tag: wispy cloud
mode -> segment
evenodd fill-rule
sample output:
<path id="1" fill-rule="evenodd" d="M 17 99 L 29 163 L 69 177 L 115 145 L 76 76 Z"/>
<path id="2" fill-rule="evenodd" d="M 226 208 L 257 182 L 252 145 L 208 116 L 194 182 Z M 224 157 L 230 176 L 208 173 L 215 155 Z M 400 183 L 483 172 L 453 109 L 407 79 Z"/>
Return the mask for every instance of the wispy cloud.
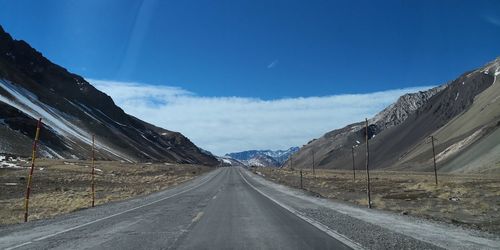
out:
<path id="1" fill-rule="evenodd" d="M 273 61 L 269 64 L 268 64 L 267 68 L 270 69 L 276 67 L 279 62 L 279 60 L 275 60 Z"/>
<path id="2" fill-rule="evenodd" d="M 425 89 L 430 87 L 419 87 L 393 90 L 364 94 L 348 94 L 318 97 L 290 98 L 271 100 L 263 100 L 255 98 L 229 97 L 202 97 L 181 88 L 136 83 L 108 81 L 89 79 L 92 84 L 102 91 L 112 96 L 116 103 L 128 113 L 153 124 L 172 130 L 181 132 L 192 140 L 195 144 L 216 154 L 252 149 L 281 149 L 293 146 L 300 146 L 312 139 L 320 136 L 329 131 L 374 115 L 388 105 L 395 101 L 400 95 Z"/>
<path id="3" fill-rule="evenodd" d="M 492 15 L 484 15 L 482 16 L 485 21 L 496 26 L 499 26 L 500 28 L 500 18 Z"/>

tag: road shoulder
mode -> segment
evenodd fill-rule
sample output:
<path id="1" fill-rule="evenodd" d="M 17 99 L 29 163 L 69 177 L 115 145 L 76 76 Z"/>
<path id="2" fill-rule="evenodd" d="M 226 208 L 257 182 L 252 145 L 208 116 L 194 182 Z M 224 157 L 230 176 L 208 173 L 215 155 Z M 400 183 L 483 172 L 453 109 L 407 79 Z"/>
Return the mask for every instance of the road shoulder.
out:
<path id="1" fill-rule="evenodd" d="M 246 170 L 241 170 L 243 176 L 258 189 L 279 202 L 296 210 L 304 216 L 325 225 L 332 230 L 367 248 L 374 249 L 437 249 L 441 248 L 456 249 L 498 249 L 500 245 L 499 237 L 472 230 L 466 230 L 448 225 L 396 214 L 354 206 L 321 198 L 315 197 L 302 190 L 294 189 L 269 181 Z"/>

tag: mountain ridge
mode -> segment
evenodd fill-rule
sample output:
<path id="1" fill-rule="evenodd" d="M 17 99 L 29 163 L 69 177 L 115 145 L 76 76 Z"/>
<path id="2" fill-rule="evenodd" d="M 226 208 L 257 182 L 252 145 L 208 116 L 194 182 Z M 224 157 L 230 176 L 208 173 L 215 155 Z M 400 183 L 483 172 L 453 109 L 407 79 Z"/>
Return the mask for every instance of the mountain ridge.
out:
<path id="1" fill-rule="evenodd" d="M 466 152 L 468 147 L 497 131 L 497 124 L 500 120 L 500 107 L 497 89 L 497 77 L 500 72 L 500 57 L 477 69 L 464 73 L 454 80 L 442 85 L 426 91 L 402 96 L 397 102 L 389 106 L 369 120 L 368 135 L 370 143 L 370 167 L 375 168 L 397 169 L 429 171 L 431 166 L 432 153 L 426 138 L 432 134 L 441 140 L 436 145 L 437 154 L 441 153 L 451 147 L 460 148 L 454 151 L 456 156 L 459 152 Z M 317 139 L 312 140 L 294 155 L 294 166 L 310 167 L 310 155 L 315 152 L 319 168 L 327 168 L 348 169 L 352 168 L 352 147 L 355 147 L 355 168 L 363 170 L 364 164 L 365 146 L 357 146 L 365 143 L 365 131 L 364 122 L 357 122 L 329 132 Z M 447 159 L 439 162 L 440 168 L 444 171 L 452 172 L 461 171 L 462 165 L 450 167 L 449 162 L 454 158 L 449 155 Z M 480 172 L 490 168 L 480 163 L 477 167 L 469 167 L 466 172 Z M 490 157 L 490 164 L 494 164 L 495 157 Z M 481 119 L 465 119 L 464 117 L 478 117 Z M 469 137 L 475 136 L 474 141 Z"/>
<path id="2" fill-rule="evenodd" d="M 290 147 L 289 149 L 283 150 L 250 150 L 238 152 L 229 153 L 224 156 L 230 157 L 244 163 L 249 166 L 253 165 L 254 166 L 277 167 L 281 166 L 291 154 L 298 151 L 300 147 Z"/>
<path id="3" fill-rule="evenodd" d="M 62 67 L 53 63 L 23 40 L 14 40 L 0 25 L 0 104 L 1 108 L 0 113 L 0 135 L 7 139 L 0 147 L 1 152 L 28 156 L 37 118 L 42 116 L 44 125 L 42 129 L 40 149 L 42 156 L 57 158 L 88 158 L 92 133 L 97 136 L 98 158 L 131 161 L 160 161 L 217 165 L 215 157 L 204 153 L 182 134 L 157 127 L 127 114 L 115 104 L 111 97 L 98 90 L 82 77 L 69 72 Z"/>

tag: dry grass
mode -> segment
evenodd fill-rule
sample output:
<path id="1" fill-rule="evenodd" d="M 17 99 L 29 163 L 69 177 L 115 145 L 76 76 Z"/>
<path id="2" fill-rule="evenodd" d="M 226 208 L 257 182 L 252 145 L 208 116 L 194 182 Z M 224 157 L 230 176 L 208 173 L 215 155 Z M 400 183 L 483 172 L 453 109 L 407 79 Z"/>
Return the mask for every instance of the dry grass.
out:
<path id="1" fill-rule="evenodd" d="M 385 210 L 431 219 L 447 222 L 500 234 L 500 175 L 478 175 L 438 174 L 439 186 L 435 185 L 433 173 L 414 172 L 370 171 L 372 198 L 372 207 Z M 315 177 L 310 170 L 303 170 L 303 185 L 305 189 L 318 194 L 324 197 L 352 203 L 363 206 L 367 206 L 366 189 L 366 175 L 364 171 L 356 171 L 356 177 L 354 181 L 352 171 L 334 170 L 317 170 Z M 300 184 L 300 176 L 299 171 L 292 171 L 285 169 L 258 168 L 258 170 L 267 178 L 279 183 L 298 188 Z"/>
<path id="2" fill-rule="evenodd" d="M 88 162 L 76 161 L 41 160 L 37 164 L 34 175 L 32 194 L 30 198 L 30 220 L 46 218 L 90 207 L 91 203 L 91 190 L 90 185 L 91 181 L 90 168 Z M 139 195 L 145 195 L 186 181 L 202 173 L 207 172 L 211 168 L 192 165 L 139 164 L 132 164 L 116 162 L 96 162 L 96 169 L 100 170 L 96 172 L 96 205 L 129 198 Z M 0 169 L 0 184 L 2 191 L 0 195 L 0 224 L 10 224 L 22 222 L 24 214 L 24 198 L 28 168 L 21 169 Z"/>

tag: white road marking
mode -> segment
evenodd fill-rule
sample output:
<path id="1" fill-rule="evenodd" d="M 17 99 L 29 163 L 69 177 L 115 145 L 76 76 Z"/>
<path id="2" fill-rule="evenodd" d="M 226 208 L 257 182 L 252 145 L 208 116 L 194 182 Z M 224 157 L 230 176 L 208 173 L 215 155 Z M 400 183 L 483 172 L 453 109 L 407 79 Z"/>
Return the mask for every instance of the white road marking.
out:
<path id="1" fill-rule="evenodd" d="M 34 242 L 39 241 L 53 237 L 58 235 L 64 233 L 80 228 L 111 218 L 132 211 L 151 205 L 168 199 L 190 191 L 199 187 L 216 177 L 220 173 L 218 173 L 211 177 L 207 177 L 207 179 L 201 183 L 197 185 L 187 189 L 175 194 L 168 196 L 152 202 L 145 204 L 114 214 L 95 220 L 70 228 L 51 234 L 37 238 L 27 242 L 4 249 L 6 250 L 10 250 L 14 249 L 30 244 Z"/>
<path id="2" fill-rule="evenodd" d="M 305 221 L 339 241 L 355 250 L 360 250 L 365 249 L 361 245 L 351 240 L 347 237 L 343 235 L 328 227 L 320 222 L 313 219 L 307 217 L 303 215 L 298 211 L 280 202 L 266 194 L 247 181 L 247 179 L 242 175 L 240 170 L 237 170 L 239 174 L 248 185 L 262 195 L 293 214 Z"/>
<path id="3" fill-rule="evenodd" d="M 32 243 L 33 242 L 29 241 L 24 243 L 23 244 L 17 245 L 13 247 L 6 248 L 5 250 L 11 250 L 12 249 L 21 247 Z"/>

